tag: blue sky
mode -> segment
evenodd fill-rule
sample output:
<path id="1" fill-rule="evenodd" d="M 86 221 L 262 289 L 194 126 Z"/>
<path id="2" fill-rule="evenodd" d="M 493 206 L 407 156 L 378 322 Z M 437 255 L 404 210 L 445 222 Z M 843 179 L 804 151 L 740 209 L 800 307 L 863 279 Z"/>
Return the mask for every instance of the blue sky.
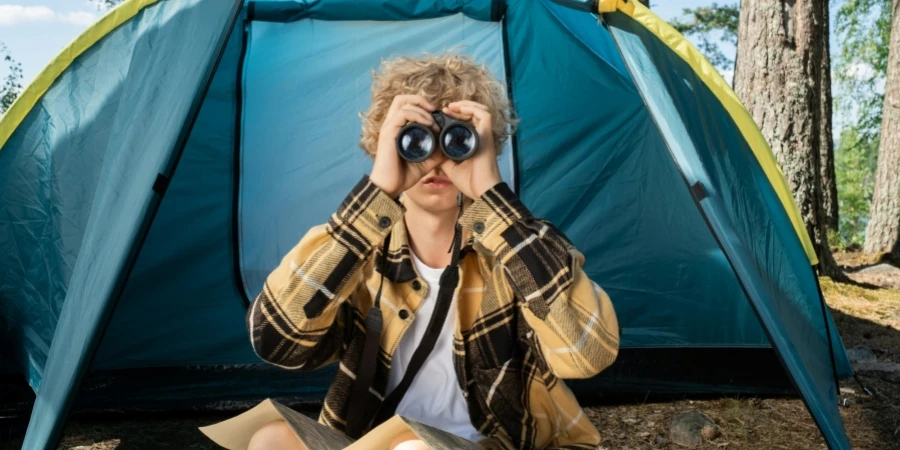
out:
<path id="1" fill-rule="evenodd" d="M 99 18 L 102 13 L 90 0 L 16 0 L 6 3 L 0 0 L 0 40 L 6 44 L 12 54 L 22 65 L 26 84 L 69 42 L 91 23 Z M 709 5 L 712 0 L 652 0 L 653 9 L 657 14 L 666 19 L 680 16 L 682 8 Z M 729 0 L 719 0 L 721 4 Z M 733 48 L 728 50 L 733 53 Z M 730 76 L 725 77 L 730 80 Z"/>
<path id="2" fill-rule="evenodd" d="M 15 59 L 22 63 L 26 84 L 70 41 L 78 35 L 85 28 L 100 17 L 101 13 L 95 5 L 86 0 L 14 0 L 9 3 L 0 0 L 0 40 L 6 44 Z"/>

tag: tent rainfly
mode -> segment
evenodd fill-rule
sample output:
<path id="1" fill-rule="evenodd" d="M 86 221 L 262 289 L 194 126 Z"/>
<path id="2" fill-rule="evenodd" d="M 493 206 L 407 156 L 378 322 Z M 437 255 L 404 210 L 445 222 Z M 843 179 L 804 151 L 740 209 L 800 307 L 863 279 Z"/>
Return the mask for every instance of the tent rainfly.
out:
<path id="1" fill-rule="evenodd" d="M 596 378 L 570 383 L 580 395 L 613 390 L 668 392 L 794 392 L 802 398 L 831 449 L 850 448 L 838 408 L 837 379 L 853 373 L 817 284 L 815 254 L 782 172 L 757 126 L 722 77 L 681 35 L 635 0 L 425 0 L 317 1 L 127 0 L 83 32 L 38 75 L 0 122 L 0 377 L 16 380 L 34 398 L 25 449 L 56 448 L 70 410 L 97 408 L 173 408 L 277 397 L 314 398 L 323 394 L 334 367 L 301 374 L 264 366 L 253 353 L 244 324 L 245 310 L 269 271 L 310 226 L 323 222 L 371 163 L 358 147 L 360 124 L 357 113 L 368 108 L 371 72 L 384 57 L 446 51 L 467 52 L 505 81 L 522 125 L 502 155 L 503 176 L 535 213 L 556 223 L 586 256 L 586 273 L 611 294 L 622 329 L 622 351 L 615 365 Z"/>

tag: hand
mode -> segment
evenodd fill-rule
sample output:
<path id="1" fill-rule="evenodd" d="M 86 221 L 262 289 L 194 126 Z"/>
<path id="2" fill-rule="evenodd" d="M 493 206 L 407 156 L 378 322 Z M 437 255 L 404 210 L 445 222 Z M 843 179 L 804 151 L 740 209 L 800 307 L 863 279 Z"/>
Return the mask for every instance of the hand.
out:
<path id="1" fill-rule="evenodd" d="M 436 151 L 434 156 L 425 161 L 418 163 L 411 163 L 402 159 L 399 155 L 396 146 L 396 138 L 401 128 L 412 121 L 430 127 L 437 133 L 439 129 L 430 113 L 435 110 L 434 106 L 423 97 L 418 95 L 398 95 L 393 100 L 380 130 L 375 159 L 370 177 L 370 181 L 393 198 L 415 185 L 418 181 L 442 162 L 445 158 L 440 151 Z"/>
<path id="2" fill-rule="evenodd" d="M 473 156 L 466 160 L 459 162 L 446 158 L 440 165 L 442 170 L 459 190 L 468 198 L 475 200 L 481 197 L 484 193 L 502 181 L 497 161 L 492 128 L 492 120 L 489 110 L 485 105 L 472 101 L 465 100 L 451 103 L 443 108 L 443 112 L 460 120 L 471 121 L 475 127 L 478 134 L 479 147 Z"/>

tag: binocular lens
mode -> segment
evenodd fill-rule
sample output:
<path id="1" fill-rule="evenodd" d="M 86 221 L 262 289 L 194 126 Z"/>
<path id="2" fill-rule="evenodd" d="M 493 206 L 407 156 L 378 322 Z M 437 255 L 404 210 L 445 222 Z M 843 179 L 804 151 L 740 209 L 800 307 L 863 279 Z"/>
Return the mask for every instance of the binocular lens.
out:
<path id="1" fill-rule="evenodd" d="M 427 160 L 439 147 L 446 157 L 458 161 L 462 161 L 472 156 L 477 150 L 479 144 L 477 135 L 474 128 L 470 123 L 457 120 L 440 112 L 434 112 L 432 115 L 437 126 L 441 130 L 439 134 L 434 133 L 432 129 L 419 123 L 409 123 L 402 127 L 396 138 L 397 151 L 402 158 L 409 162 L 418 163 Z"/>
<path id="2" fill-rule="evenodd" d="M 399 144 L 399 150 L 402 156 L 407 160 L 417 162 L 427 159 L 431 154 L 435 146 L 434 138 L 432 134 L 429 130 L 418 127 L 411 127 L 402 133 Z"/>
<path id="3" fill-rule="evenodd" d="M 475 151 L 477 146 L 475 135 L 470 129 L 462 126 L 453 126 L 444 132 L 442 146 L 446 155 L 452 159 L 457 160 L 463 159 Z"/>

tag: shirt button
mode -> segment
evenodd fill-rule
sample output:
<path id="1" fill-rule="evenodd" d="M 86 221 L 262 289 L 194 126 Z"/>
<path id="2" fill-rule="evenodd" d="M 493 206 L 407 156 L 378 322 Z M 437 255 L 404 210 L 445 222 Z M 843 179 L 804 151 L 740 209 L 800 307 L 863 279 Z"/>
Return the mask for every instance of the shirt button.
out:
<path id="1" fill-rule="evenodd" d="M 422 286 L 419 280 L 413 280 L 411 285 L 414 290 L 420 290 Z"/>
<path id="2" fill-rule="evenodd" d="M 403 309 L 401 309 L 398 314 L 399 316 L 402 320 L 406 320 L 409 316 L 409 312 L 407 310 Z"/>
<path id="3" fill-rule="evenodd" d="M 473 228 L 476 233 L 481 233 L 484 231 L 485 227 L 483 223 L 481 222 L 476 222 L 473 224 Z"/>
<path id="4" fill-rule="evenodd" d="M 379 223 L 378 223 L 381 228 L 386 228 L 390 227 L 391 223 L 392 222 L 390 218 L 386 216 L 384 216 L 379 219 Z"/>

